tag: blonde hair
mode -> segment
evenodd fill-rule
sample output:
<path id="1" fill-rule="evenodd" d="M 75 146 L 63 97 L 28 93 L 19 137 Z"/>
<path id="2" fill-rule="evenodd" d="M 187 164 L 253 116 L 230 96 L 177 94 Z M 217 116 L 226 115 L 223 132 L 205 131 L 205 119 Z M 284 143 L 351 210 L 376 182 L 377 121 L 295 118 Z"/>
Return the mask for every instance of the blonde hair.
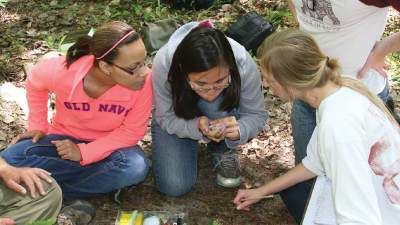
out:
<path id="1" fill-rule="evenodd" d="M 315 88 L 324 86 L 329 81 L 341 86 L 350 88 L 365 96 L 381 110 L 382 110 L 392 123 L 397 124 L 394 118 L 380 98 L 368 90 L 368 88 L 361 82 L 355 79 L 341 76 L 341 69 L 336 59 L 332 59 L 323 54 L 318 45 L 312 37 L 306 33 L 297 29 L 289 29 L 284 31 L 275 33 L 266 39 L 258 51 L 258 56 L 261 67 L 263 71 L 274 78 L 287 92 L 290 96 L 290 88 L 294 88 L 298 90 L 309 90 Z"/>

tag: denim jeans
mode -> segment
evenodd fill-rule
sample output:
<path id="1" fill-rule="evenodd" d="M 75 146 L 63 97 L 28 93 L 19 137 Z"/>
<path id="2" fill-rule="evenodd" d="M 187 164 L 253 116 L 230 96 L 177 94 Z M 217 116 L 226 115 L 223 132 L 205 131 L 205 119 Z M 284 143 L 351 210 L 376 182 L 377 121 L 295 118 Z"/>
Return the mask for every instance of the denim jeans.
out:
<path id="1" fill-rule="evenodd" d="M 188 138 L 180 138 L 174 134 L 169 134 L 164 130 L 160 126 L 155 120 L 155 116 L 153 116 L 151 133 L 152 131 L 152 168 L 155 178 L 156 187 L 161 192 L 169 196 L 176 197 L 180 196 L 190 191 L 196 183 L 198 169 L 197 165 L 198 159 L 198 152 L 199 148 L 198 141 Z M 224 97 L 220 96 L 212 102 L 207 102 L 203 100 L 199 100 L 198 106 L 204 115 L 210 119 L 215 119 L 237 114 L 233 112 L 229 113 L 224 111 L 219 111 L 219 106 Z M 207 148 L 209 152 L 223 152 L 229 150 L 224 141 L 218 142 L 220 143 L 212 142 L 208 143 Z"/>
<path id="2" fill-rule="evenodd" d="M 301 163 L 302 159 L 306 156 L 308 143 L 316 126 L 316 109 L 311 107 L 306 103 L 300 100 L 296 100 L 293 104 L 291 116 L 292 133 L 294 141 L 295 155 L 295 164 Z M 280 194 L 285 204 L 296 221 L 300 224 L 303 214 L 309 194 L 310 194 L 313 180 L 301 183 L 300 183 L 286 190 L 281 192 Z M 377 95 L 384 101 L 385 103 L 389 96 L 389 84 L 387 83 L 383 91 Z"/>
<path id="3" fill-rule="evenodd" d="M 82 198 L 91 197 L 110 192 L 116 189 L 136 184 L 144 180 L 148 171 L 148 160 L 139 146 L 119 149 L 103 160 L 82 167 L 79 162 L 61 159 L 57 153 L 55 146 L 50 142 L 53 140 L 60 140 L 69 139 L 76 143 L 80 143 L 85 142 L 74 139 L 68 136 L 56 135 L 47 135 L 41 139 L 36 143 L 32 143 L 31 139 L 23 140 L 19 142 L 0 153 L 0 157 L 4 158 L 9 164 L 18 167 L 36 167 L 44 169 L 50 172 L 61 188 L 65 197 L 70 198 Z"/>

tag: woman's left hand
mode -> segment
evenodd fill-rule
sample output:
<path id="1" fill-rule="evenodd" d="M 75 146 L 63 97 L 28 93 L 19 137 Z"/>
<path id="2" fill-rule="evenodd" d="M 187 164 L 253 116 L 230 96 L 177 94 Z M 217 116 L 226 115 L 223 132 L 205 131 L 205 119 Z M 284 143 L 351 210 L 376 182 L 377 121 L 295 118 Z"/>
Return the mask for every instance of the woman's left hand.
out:
<path id="1" fill-rule="evenodd" d="M 226 117 L 210 121 L 210 125 L 215 126 L 220 124 L 224 126 L 225 126 L 224 134 L 225 138 L 226 138 L 233 141 L 235 140 L 239 140 L 240 138 L 239 124 L 234 116 L 228 116 L 230 117 Z"/>
<path id="2" fill-rule="evenodd" d="M 66 139 L 64 140 L 60 140 L 52 141 L 52 145 L 53 143 L 55 145 L 59 156 L 63 159 L 74 161 L 78 161 L 77 162 L 81 161 L 82 157 L 78 145 L 71 141 L 71 140 Z"/>

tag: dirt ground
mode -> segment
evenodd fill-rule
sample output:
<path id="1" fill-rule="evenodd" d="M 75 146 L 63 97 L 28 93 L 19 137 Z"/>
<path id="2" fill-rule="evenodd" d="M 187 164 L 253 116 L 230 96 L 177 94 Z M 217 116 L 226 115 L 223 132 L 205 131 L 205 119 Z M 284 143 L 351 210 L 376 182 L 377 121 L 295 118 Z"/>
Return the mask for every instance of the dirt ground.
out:
<path id="1" fill-rule="evenodd" d="M 265 200 L 254 206 L 250 212 L 237 211 L 233 205 L 232 200 L 236 193 L 237 189 L 223 189 L 215 185 L 215 174 L 212 170 L 211 162 L 205 150 L 200 151 L 198 181 L 193 191 L 180 198 L 169 198 L 156 191 L 151 171 L 145 182 L 135 187 L 130 187 L 123 190 L 123 202 L 119 206 L 106 196 L 89 200 L 97 207 L 97 213 L 92 225 L 113 225 L 119 209 L 125 210 L 142 209 L 140 210 L 182 212 L 186 214 L 188 224 L 207 225 L 211 218 L 224 225 L 256 225 L 260 224 L 281 225 L 290 225 L 295 224 L 278 195 L 271 199 Z M 107 20 L 99 9 L 107 11 L 108 1 L 38 1 L 9 1 L 6 8 L 0 7 L 0 71 L 0 82 L 10 81 L 19 86 L 23 86 L 25 75 L 22 68 L 25 63 L 34 63 L 39 56 L 51 50 L 51 40 L 49 34 L 66 32 L 76 26 L 85 27 L 98 24 Z M 294 165 L 293 146 L 289 116 L 290 104 L 284 104 L 267 92 L 264 96 L 269 116 L 263 132 L 247 144 L 243 146 L 240 154 L 243 182 L 241 188 L 257 187 L 288 170 Z M 13 137 L 25 130 L 26 122 L 23 118 L 22 110 L 14 103 L 0 99 L 0 149 L 4 149 Z M 230 11 L 228 6 L 224 6 L 213 11 L 201 12 L 196 18 L 203 18 L 207 16 L 220 20 L 243 13 L 243 10 L 260 9 L 260 4 L 265 6 L 273 5 L 277 9 L 285 7 L 282 1 L 249 1 L 236 5 L 235 10 Z M 141 144 L 151 160 L 151 138 L 148 131 L 146 136 Z M 398 106 L 399 86 L 395 81 L 392 85 L 392 94 Z M 65 14 L 63 6 L 70 8 L 75 14 Z M 398 29 L 399 20 L 395 19 L 389 26 L 396 24 Z M 182 15 L 186 20 L 191 19 L 186 15 Z M 87 24 L 80 24 L 83 20 Z"/>
<path id="2" fill-rule="evenodd" d="M 237 211 L 232 202 L 237 190 L 220 188 L 215 185 L 215 174 L 212 170 L 211 160 L 205 150 L 201 150 L 199 160 L 199 174 L 197 184 L 192 192 L 179 198 L 172 198 L 164 196 L 156 191 L 153 176 L 149 176 L 143 184 L 123 190 L 123 200 L 121 209 L 126 210 L 136 209 L 178 212 L 184 212 L 188 218 L 188 224 L 207 224 L 210 218 L 216 219 L 223 225 L 242 225 L 269 224 L 274 225 L 295 224 L 278 195 L 271 199 L 265 200 L 258 204 L 249 212 Z M 290 127 L 288 121 L 288 115 L 289 105 L 282 105 L 274 98 L 268 96 L 266 102 L 269 108 L 271 118 L 262 133 L 248 144 L 243 147 L 240 155 L 243 171 L 243 183 L 241 188 L 248 188 L 258 186 L 282 173 L 292 166 L 294 159 L 292 151 L 292 139 L 290 135 Z M 92 200 L 98 209 L 94 224 L 103 224 L 112 225 L 119 207 L 107 197 Z M 148 134 L 142 146 L 151 158 L 150 138 Z"/>

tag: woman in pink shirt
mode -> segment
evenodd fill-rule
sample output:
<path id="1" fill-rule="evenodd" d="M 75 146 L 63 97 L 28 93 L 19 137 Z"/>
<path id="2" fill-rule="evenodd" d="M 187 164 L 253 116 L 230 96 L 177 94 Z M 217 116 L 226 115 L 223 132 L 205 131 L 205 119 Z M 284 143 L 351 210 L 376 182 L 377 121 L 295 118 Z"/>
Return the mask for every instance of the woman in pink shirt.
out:
<path id="1" fill-rule="evenodd" d="M 20 167 L 25 166 L 42 168 L 50 172 L 60 185 L 63 191 L 64 196 L 71 198 L 88 197 L 110 192 L 123 187 L 136 184 L 144 180 L 148 171 L 148 161 L 142 150 L 137 144 L 143 137 L 146 131 L 148 120 L 152 105 L 152 88 L 150 72 L 145 64 L 146 52 L 144 45 L 137 32 L 127 24 L 120 22 L 110 22 L 98 28 L 93 37 L 88 36 L 80 38 L 69 50 L 66 57 L 62 56 L 45 60 L 34 66 L 26 80 L 27 97 L 29 106 L 28 131 L 19 136 L 20 141 L 0 154 L 9 164 Z M 56 97 L 56 113 L 49 124 L 48 120 L 48 93 L 54 93 Z"/>

